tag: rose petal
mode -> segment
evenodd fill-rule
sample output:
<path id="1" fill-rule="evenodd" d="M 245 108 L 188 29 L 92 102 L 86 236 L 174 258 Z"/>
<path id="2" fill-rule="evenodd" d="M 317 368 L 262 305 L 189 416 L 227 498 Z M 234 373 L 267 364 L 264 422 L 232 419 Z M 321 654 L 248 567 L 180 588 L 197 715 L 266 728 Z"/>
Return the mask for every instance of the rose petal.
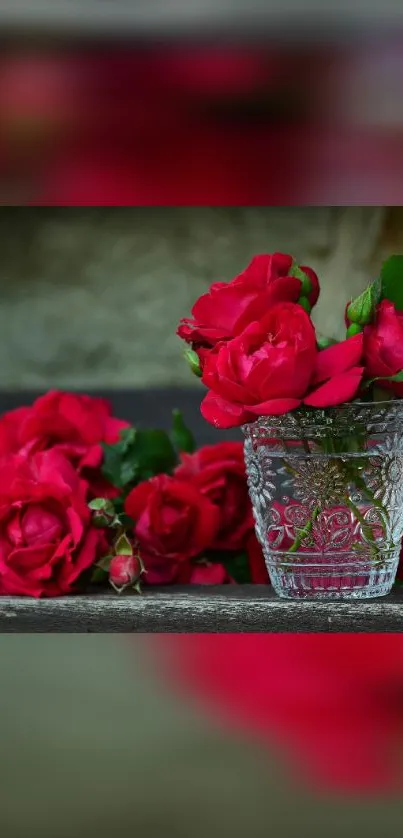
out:
<path id="1" fill-rule="evenodd" d="M 205 397 L 201 404 L 201 412 L 204 419 L 217 428 L 226 429 L 239 426 L 248 422 L 253 418 L 250 410 L 242 405 L 232 403 L 224 399 L 213 392 L 209 392 Z"/>
<path id="2" fill-rule="evenodd" d="M 284 414 L 300 406 L 302 400 L 291 398 L 281 398 L 279 399 L 272 399 L 254 406 L 248 407 L 248 411 L 256 416 L 275 416 Z"/>
<path id="3" fill-rule="evenodd" d="M 318 353 L 316 363 L 313 381 L 313 384 L 320 383 L 339 374 L 344 372 L 352 367 L 358 366 L 361 360 L 363 349 L 363 334 L 361 333 L 340 343 L 332 345 Z"/>
<path id="4" fill-rule="evenodd" d="M 143 482 L 131 490 L 125 501 L 124 508 L 127 515 L 135 521 L 140 517 L 146 506 L 149 498 L 154 490 L 151 482 Z"/>
<path id="5" fill-rule="evenodd" d="M 347 371 L 335 376 L 329 381 L 319 387 L 303 399 L 305 405 L 313 407 L 324 408 L 341 404 L 349 401 L 355 397 L 359 388 L 364 370 L 362 367 L 355 367 Z"/>

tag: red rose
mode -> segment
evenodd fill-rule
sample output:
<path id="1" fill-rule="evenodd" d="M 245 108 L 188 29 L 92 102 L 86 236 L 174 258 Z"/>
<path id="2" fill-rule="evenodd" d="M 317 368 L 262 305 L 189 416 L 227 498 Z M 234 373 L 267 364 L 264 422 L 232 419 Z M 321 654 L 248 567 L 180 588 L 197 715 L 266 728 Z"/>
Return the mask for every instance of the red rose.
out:
<path id="1" fill-rule="evenodd" d="M 148 584 L 160 584 L 174 581 L 182 564 L 199 555 L 213 543 L 217 535 L 220 514 L 216 506 L 193 485 L 165 475 L 159 475 L 135 487 L 129 494 L 125 502 L 125 513 L 135 521 L 134 531 L 139 547 L 139 551 L 147 573 L 145 579 Z"/>
<path id="2" fill-rule="evenodd" d="M 241 335 L 228 343 L 220 346 L 217 353 L 208 358 L 202 378 L 203 382 L 211 391 L 205 398 L 201 406 L 201 413 L 207 421 L 219 428 L 227 428 L 249 422 L 261 415 L 277 415 L 285 413 L 299 406 L 309 387 L 314 373 L 317 353 L 315 330 L 309 317 L 301 306 L 290 303 L 283 303 L 272 308 L 261 321 L 250 324 Z"/>
<path id="3" fill-rule="evenodd" d="M 242 442 L 225 442 L 203 447 L 194 454 L 182 454 L 182 463 L 175 472 L 176 477 L 196 486 L 220 511 L 220 526 L 216 537 L 211 545 L 211 549 L 224 550 L 242 550 L 245 546 L 248 535 L 253 529 L 253 517 L 248 492 Z"/>
<path id="4" fill-rule="evenodd" d="M 397 312 L 393 303 L 383 300 L 377 308 L 375 323 L 364 328 L 364 358 L 366 374 L 369 378 L 387 378 L 403 370 L 403 312 Z M 379 385 L 386 389 L 390 390 L 398 396 L 403 398 L 403 383 L 380 380 Z"/>
<path id="5" fill-rule="evenodd" d="M 227 341 L 239 335 L 252 322 L 258 319 L 274 305 L 280 302 L 297 302 L 301 294 L 301 280 L 288 276 L 294 258 L 285 254 L 276 253 L 255 256 L 247 268 L 242 273 L 229 283 L 218 282 L 212 285 L 208 293 L 200 297 L 192 309 L 193 319 L 182 320 L 177 332 L 180 337 L 192 345 L 196 351 L 211 349 L 220 341 Z M 311 280 L 311 292 L 309 296 L 312 305 L 316 302 L 319 294 L 319 283 L 316 274 L 309 268 L 303 268 Z M 201 362 L 205 360 L 204 356 L 200 355 Z"/>
<path id="6" fill-rule="evenodd" d="M 237 280 L 242 282 L 249 287 L 261 291 L 266 290 L 276 279 L 288 277 L 294 261 L 293 257 L 287 254 L 277 253 L 254 256 L 249 266 L 238 276 Z M 319 297 L 320 289 L 319 280 L 315 272 L 309 267 L 301 265 L 300 270 L 306 274 L 311 282 L 311 292 L 307 295 L 312 308 L 316 303 Z M 289 296 L 283 300 L 294 301 Z M 301 293 L 301 283 L 300 285 L 297 300 Z"/>
<path id="7" fill-rule="evenodd" d="M 109 487 L 101 477 L 99 470 L 102 460 L 101 442 L 112 444 L 118 441 L 120 430 L 129 426 L 127 422 L 111 417 L 111 406 L 106 400 L 85 395 L 55 391 L 50 391 L 35 401 L 31 407 L 19 408 L 4 415 L 0 420 L 0 455 L 17 452 L 28 453 L 57 447 L 77 468 L 83 471 L 92 489 L 92 494 L 109 495 Z"/>
<path id="8" fill-rule="evenodd" d="M 29 457 L 19 454 L 2 458 L 0 465 L 0 595 L 55 596 L 68 593 L 72 590 L 80 575 L 96 561 L 97 549 L 103 538 L 102 533 L 90 526 L 90 513 L 86 502 L 87 484 L 81 480 L 68 460 L 59 452 L 53 450 L 37 453 Z"/>

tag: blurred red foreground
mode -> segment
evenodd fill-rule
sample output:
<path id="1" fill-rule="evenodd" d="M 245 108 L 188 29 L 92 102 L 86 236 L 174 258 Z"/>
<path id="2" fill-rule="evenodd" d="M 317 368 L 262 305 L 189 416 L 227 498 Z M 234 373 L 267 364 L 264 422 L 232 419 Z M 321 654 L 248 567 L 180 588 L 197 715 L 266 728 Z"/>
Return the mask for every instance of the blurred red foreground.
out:
<path id="1" fill-rule="evenodd" d="M 359 49 L 355 43 L 345 50 L 331 45 L 250 47 L 196 45 L 117 47 L 83 46 L 54 49 L 13 47 L 0 56 L 0 179 L 2 203 L 63 205 L 248 204 L 297 205 L 303 203 L 399 203 L 403 173 L 401 115 L 396 102 L 396 79 L 402 72 L 400 52 L 388 42 L 383 47 Z"/>
<path id="2" fill-rule="evenodd" d="M 321 790 L 368 795 L 392 793 L 403 789 L 403 635 L 298 635 L 178 635 L 158 638 L 163 666 L 174 687 L 200 703 L 211 716 L 228 730 L 239 730 L 266 745 L 275 745 L 285 752 L 300 778 Z"/>

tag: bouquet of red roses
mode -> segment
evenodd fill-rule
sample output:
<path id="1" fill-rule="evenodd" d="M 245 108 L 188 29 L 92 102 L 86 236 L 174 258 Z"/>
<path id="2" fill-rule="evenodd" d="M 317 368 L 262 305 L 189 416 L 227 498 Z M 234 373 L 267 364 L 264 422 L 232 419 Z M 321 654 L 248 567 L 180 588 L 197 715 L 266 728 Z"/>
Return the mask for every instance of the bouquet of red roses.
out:
<path id="1" fill-rule="evenodd" d="M 200 408 L 205 419 L 218 428 L 228 428 L 254 421 L 257 417 L 281 415 L 301 407 L 326 408 L 348 402 L 358 397 L 371 401 L 374 396 L 374 385 L 398 396 L 403 396 L 403 256 L 392 256 L 383 266 L 380 276 L 361 295 L 346 305 L 346 339 L 339 342 L 318 334 L 310 316 L 319 296 L 320 286 L 316 273 L 309 267 L 298 265 L 290 254 L 275 253 L 254 257 L 248 267 L 229 283 L 214 283 L 208 292 L 197 300 L 192 311 L 192 318 L 181 321 L 177 334 L 191 346 L 185 354 L 193 372 L 200 376 L 208 391 Z"/>

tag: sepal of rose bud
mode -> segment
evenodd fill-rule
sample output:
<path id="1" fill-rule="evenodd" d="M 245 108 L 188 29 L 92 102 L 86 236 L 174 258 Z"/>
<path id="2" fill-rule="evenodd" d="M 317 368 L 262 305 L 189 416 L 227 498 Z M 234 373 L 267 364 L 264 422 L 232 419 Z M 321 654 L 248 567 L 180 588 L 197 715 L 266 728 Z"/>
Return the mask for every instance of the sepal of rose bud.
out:
<path id="1" fill-rule="evenodd" d="M 289 275 L 295 277 L 299 279 L 301 283 L 301 296 L 308 297 L 312 290 L 312 283 L 310 277 L 300 268 L 298 264 L 294 261 L 289 273 Z"/>
<path id="2" fill-rule="evenodd" d="M 145 571 L 139 555 L 134 554 L 132 555 L 116 555 L 111 559 L 109 567 L 109 581 L 113 588 L 119 593 L 128 587 L 133 585 L 138 591 L 138 584 L 140 576 Z"/>
<path id="3" fill-rule="evenodd" d="M 360 325 L 355 323 L 351 323 L 351 324 L 348 328 L 346 333 L 346 337 L 349 338 L 361 333 L 363 331 L 361 326 Z"/>
<path id="4" fill-rule="evenodd" d="M 190 349 L 186 349 L 184 353 L 185 360 L 186 360 L 191 370 L 196 376 L 201 377 L 202 375 L 202 371 L 199 358 L 197 354 L 194 350 Z"/>
<path id="5" fill-rule="evenodd" d="M 115 522 L 116 516 L 115 510 L 113 504 L 109 499 L 101 498 L 95 498 L 87 504 L 92 513 L 92 518 L 94 525 L 101 528 L 105 528 L 110 526 Z"/>
<path id="6" fill-rule="evenodd" d="M 311 314 L 311 312 L 312 308 L 308 298 L 305 296 L 301 296 L 298 301 L 298 304 L 308 313 L 306 314 Z"/>

